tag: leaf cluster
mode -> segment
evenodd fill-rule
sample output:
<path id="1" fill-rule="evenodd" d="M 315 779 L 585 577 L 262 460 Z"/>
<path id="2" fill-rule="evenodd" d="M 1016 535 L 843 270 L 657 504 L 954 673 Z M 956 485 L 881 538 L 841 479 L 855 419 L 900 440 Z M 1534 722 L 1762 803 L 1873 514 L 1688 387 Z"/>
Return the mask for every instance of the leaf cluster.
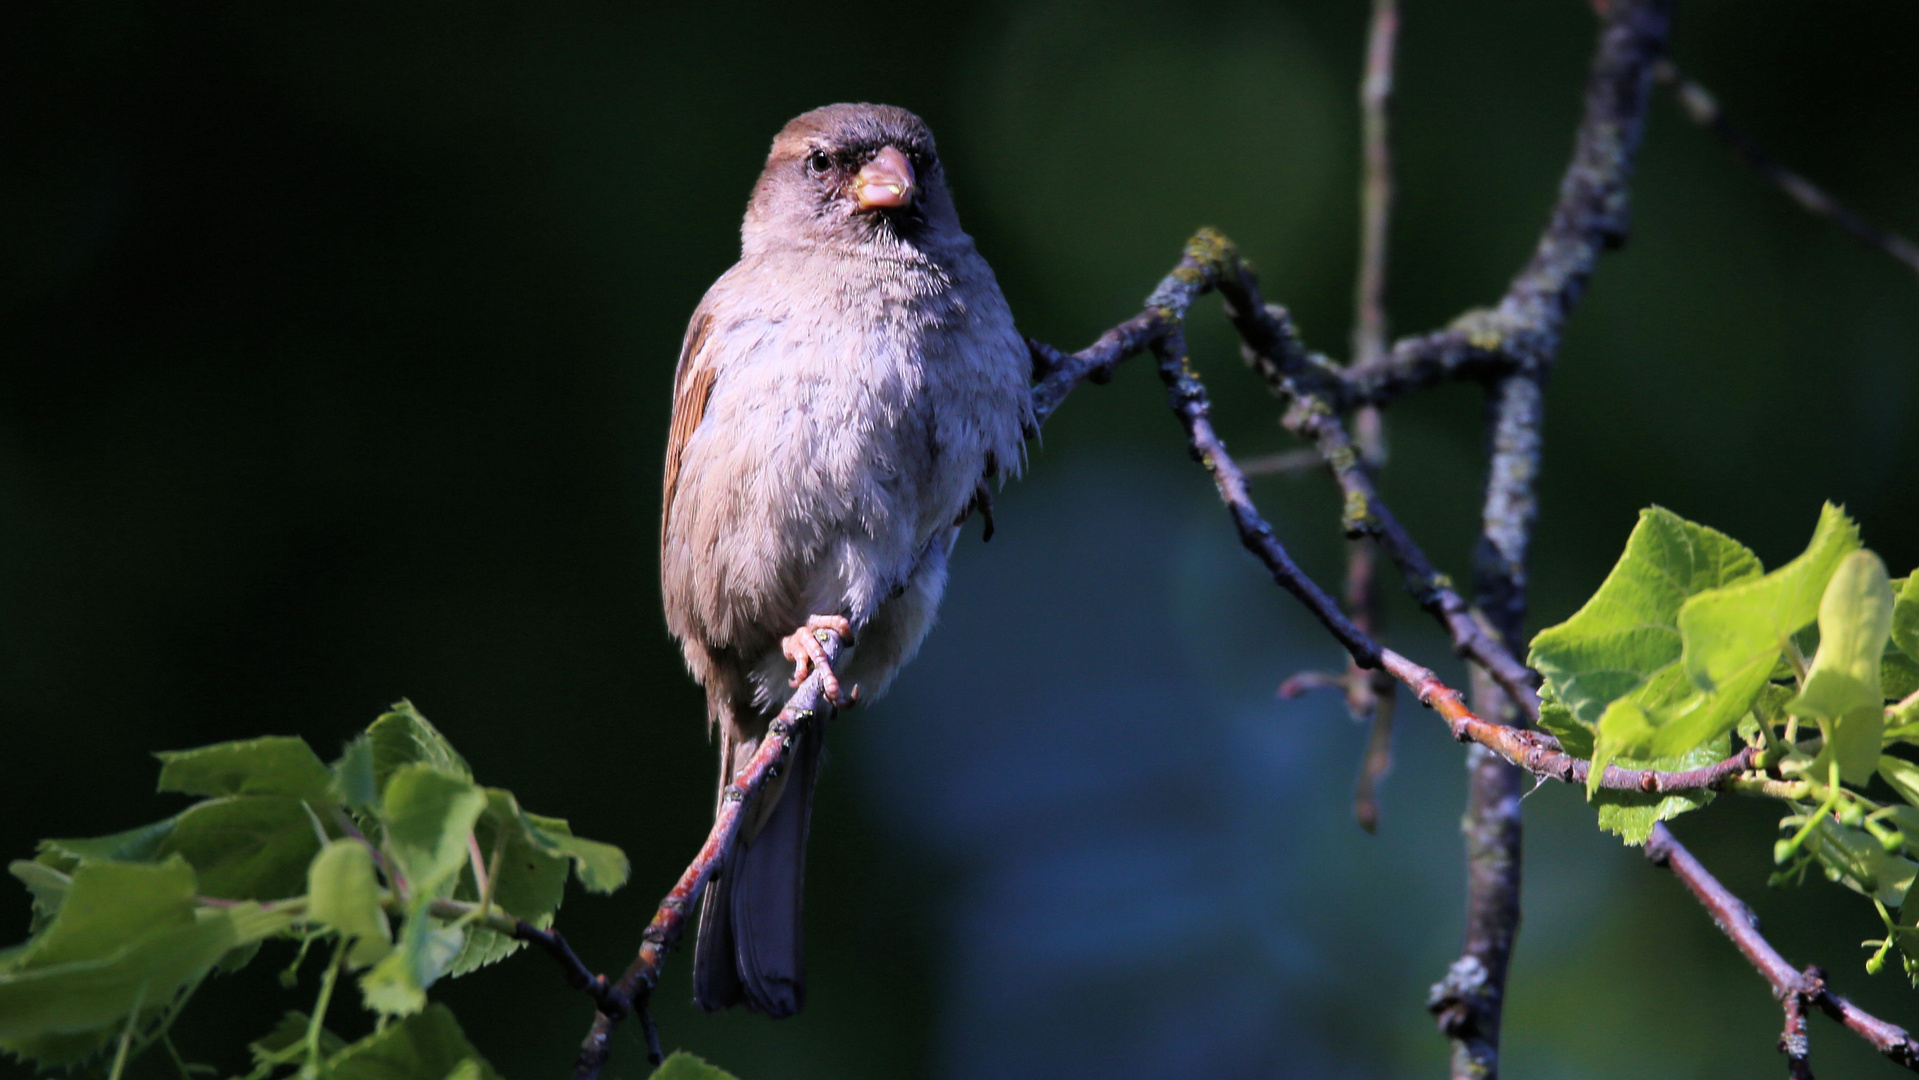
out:
<path id="1" fill-rule="evenodd" d="M 1873 901 L 1889 929 L 1867 966 L 1877 972 L 1896 947 L 1919 984 L 1919 897 L 1911 888 L 1919 867 L 1919 765 L 1906 756 L 1919 741 L 1919 574 L 1892 580 L 1879 556 L 1863 548 L 1856 525 L 1836 506 L 1827 504 L 1804 553 L 1771 573 L 1738 541 L 1658 507 L 1644 510 L 1618 562 L 1594 595 L 1570 619 L 1535 636 L 1528 661 L 1543 677 L 1541 723 L 1571 753 L 1591 760 L 1588 794 L 1602 826 L 1634 844 L 1644 843 L 1654 823 L 1707 805 L 1711 790 L 1651 794 L 1605 790 L 1598 785 L 1607 764 L 1674 771 L 1703 767 L 1731 756 L 1735 738 L 1758 751 L 1753 772 L 1728 781 L 1729 789 L 1781 799 L 1788 807 L 1774 852 L 1776 884 L 1800 881 L 1811 867 Z"/>
<path id="2" fill-rule="evenodd" d="M 255 1080 L 298 1069 L 302 1080 L 407 1077 L 422 1080 L 498 1080 L 445 1008 L 427 1004 L 426 992 L 437 980 L 470 972 L 522 948 L 515 926 L 549 927 L 570 874 L 592 892 L 611 892 L 626 881 L 628 860 L 616 847 L 574 836 L 566 821 L 524 811 L 509 791 L 480 786 L 450 742 L 405 701 L 382 716 L 329 765 L 297 737 L 267 737 L 160 754 L 159 790 L 197 799 L 170 818 L 110 836 L 42 841 L 36 857 L 8 867 L 33 895 L 29 940 L 0 952 L 0 1049 L 40 1066 L 77 1066 L 112 1053 L 111 1077 L 135 1055 L 166 1040 L 173 1019 L 207 977 L 244 968 L 271 938 L 297 940 L 302 958 L 316 945 L 329 955 L 312 1015 L 291 1011 L 275 1030 L 251 1045 Z M 375 1034 L 350 1044 L 326 1031 L 325 1017 L 338 982 L 356 976 L 363 1004 L 380 1018 Z M 290 988 L 300 963 L 281 978 Z"/>

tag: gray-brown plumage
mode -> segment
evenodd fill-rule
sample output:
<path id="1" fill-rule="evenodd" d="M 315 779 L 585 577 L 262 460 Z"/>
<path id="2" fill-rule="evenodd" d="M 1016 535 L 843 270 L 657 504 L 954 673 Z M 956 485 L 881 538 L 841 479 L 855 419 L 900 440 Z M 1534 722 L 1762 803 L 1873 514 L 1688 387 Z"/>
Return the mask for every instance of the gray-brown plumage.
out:
<path id="1" fill-rule="evenodd" d="M 1030 414 L 1028 355 L 992 273 L 958 223 L 929 130 L 910 112 L 883 105 L 841 104 L 802 114 L 777 135 L 746 212 L 741 259 L 712 286 L 691 319 L 675 378 L 661 537 L 662 582 L 667 620 L 705 694 L 721 743 L 721 784 L 749 759 L 787 692 L 820 661 L 811 629 L 829 625 L 851 640 L 827 686 L 874 698 L 917 649 L 935 614 L 957 529 L 989 476 L 1018 470 Z M 816 724 L 803 736 L 786 771 L 749 808 L 739 844 L 704 896 L 695 964 L 695 997 L 708 1010 L 740 1003 L 778 1017 L 793 1014 L 804 1001 L 800 921 L 804 850 L 824 727 Z"/>

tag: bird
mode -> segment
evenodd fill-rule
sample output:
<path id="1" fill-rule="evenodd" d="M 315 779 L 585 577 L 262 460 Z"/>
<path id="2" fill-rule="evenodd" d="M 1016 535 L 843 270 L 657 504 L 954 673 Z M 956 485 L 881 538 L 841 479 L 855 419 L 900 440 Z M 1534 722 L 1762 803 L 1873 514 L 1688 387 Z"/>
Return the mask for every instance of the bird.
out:
<path id="1" fill-rule="evenodd" d="M 877 697 L 918 649 L 934 620 L 961 524 L 977 510 L 991 527 L 991 484 L 1019 474 L 1034 420 L 1031 402 L 1032 359 L 992 271 L 959 223 L 932 133 L 914 113 L 888 105 L 842 102 L 794 117 L 775 137 L 744 214 L 740 259 L 714 282 L 690 318 L 676 369 L 663 486 L 660 569 L 666 621 L 704 692 L 710 729 L 719 733 L 721 791 L 754 753 L 789 691 L 817 670 L 834 706 Z M 738 840 L 704 890 L 694 962 L 695 1001 L 709 1012 L 739 1005 L 778 1018 L 799 1012 L 805 995 L 801 923 L 804 856 L 825 731 L 823 719 L 803 728 L 784 770 L 744 809 Z M 830 628 L 846 648 L 829 664 L 816 634 Z"/>

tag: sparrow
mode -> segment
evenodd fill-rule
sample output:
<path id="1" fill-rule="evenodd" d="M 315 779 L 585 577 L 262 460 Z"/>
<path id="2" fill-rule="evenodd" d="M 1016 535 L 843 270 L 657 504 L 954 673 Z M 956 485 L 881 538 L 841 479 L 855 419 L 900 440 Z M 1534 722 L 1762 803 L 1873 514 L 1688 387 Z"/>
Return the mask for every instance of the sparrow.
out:
<path id="1" fill-rule="evenodd" d="M 660 566 L 666 620 L 705 696 L 710 728 L 719 734 L 722 789 L 754 753 L 789 691 L 817 669 L 833 705 L 877 697 L 916 651 L 934 620 L 960 525 L 975 508 L 990 514 L 989 480 L 1018 473 L 1032 417 L 1029 354 L 991 270 L 958 222 L 932 134 L 913 112 L 878 104 L 834 104 L 798 116 L 778 133 L 745 212 L 740 259 L 712 285 L 690 319 L 675 374 L 664 480 Z M 805 845 L 824 735 L 823 720 L 802 732 L 783 772 L 745 809 L 739 839 L 703 895 L 694 965 L 695 1000 L 707 1011 L 741 1005 L 780 1018 L 803 1006 L 802 893 Z M 815 634 L 835 630 L 847 648 L 829 665 Z"/>

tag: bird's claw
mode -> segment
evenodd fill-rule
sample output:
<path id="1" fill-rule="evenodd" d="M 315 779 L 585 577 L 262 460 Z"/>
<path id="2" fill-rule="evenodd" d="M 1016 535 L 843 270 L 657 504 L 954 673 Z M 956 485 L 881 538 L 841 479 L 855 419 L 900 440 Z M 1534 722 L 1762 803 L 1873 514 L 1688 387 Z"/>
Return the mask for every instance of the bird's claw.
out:
<path id="1" fill-rule="evenodd" d="M 822 644 L 816 635 L 819 630 L 831 630 L 841 638 L 843 644 L 852 644 L 852 630 L 850 622 L 845 617 L 829 615 L 815 615 L 809 617 L 805 626 L 783 639 L 781 643 L 782 654 L 796 666 L 788 686 L 797 687 L 817 669 L 821 675 L 822 693 L 837 709 L 858 702 L 859 686 L 854 686 L 850 697 L 843 696 L 841 685 Z"/>

